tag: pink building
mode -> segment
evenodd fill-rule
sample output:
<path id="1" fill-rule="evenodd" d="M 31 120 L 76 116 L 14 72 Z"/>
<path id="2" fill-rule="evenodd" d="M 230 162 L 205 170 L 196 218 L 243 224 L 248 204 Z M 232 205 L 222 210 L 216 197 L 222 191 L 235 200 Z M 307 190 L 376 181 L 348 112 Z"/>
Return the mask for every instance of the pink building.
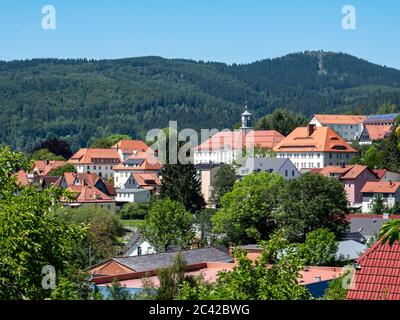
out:
<path id="1" fill-rule="evenodd" d="M 364 186 L 367 182 L 375 182 L 379 180 L 375 173 L 366 166 L 358 165 L 345 165 L 341 166 L 328 166 L 322 169 L 319 173 L 325 176 L 339 179 L 343 183 L 344 189 L 346 193 L 351 207 L 357 208 L 361 208 L 362 202 L 363 200 L 361 191 Z"/>

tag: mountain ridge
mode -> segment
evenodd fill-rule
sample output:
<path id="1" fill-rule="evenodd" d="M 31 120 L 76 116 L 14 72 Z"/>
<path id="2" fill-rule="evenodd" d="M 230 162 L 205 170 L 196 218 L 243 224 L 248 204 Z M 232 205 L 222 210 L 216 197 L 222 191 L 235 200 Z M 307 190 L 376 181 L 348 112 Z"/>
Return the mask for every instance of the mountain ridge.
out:
<path id="1" fill-rule="evenodd" d="M 302 53 L 294 53 L 277 58 L 260 60 L 246 64 L 231 64 L 180 59 L 168 59 L 156 56 L 118 59 L 93 60 L 81 59 L 37 59 L 0 62 L 0 117 L 4 126 L 0 131 L 0 141 L 21 150 L 30 150 L 39 140 L 54 136 L 66 139 L 75 149 L 86 146 L 90 138 L 116 133 L 124 133 L 143 139 L 147 130 L 157 127 L 162 128 L 168 125 L 168 120 L 177 120 L 180 129 L 189 127 L 198 130 L 202 128 L 229 128 L 238 121 L 246 100 L 256 119 L 282 106 L 310 117 L 314 113 L 374 112 L 382 103 L 392 103 L 400 106 L 400 70 L 371 63 L 366 60 L 342 53 L 315 51 L 307 51 Z"/>

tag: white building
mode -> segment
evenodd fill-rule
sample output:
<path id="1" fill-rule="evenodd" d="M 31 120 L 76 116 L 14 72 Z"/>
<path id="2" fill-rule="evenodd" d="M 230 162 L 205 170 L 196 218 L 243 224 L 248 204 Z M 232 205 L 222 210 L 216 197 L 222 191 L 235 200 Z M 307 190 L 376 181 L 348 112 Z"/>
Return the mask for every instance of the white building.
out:
<path id="1" fill-rule="evenodd" d="M 75 167 L 78 173 L 94 173 L 103 178 L 107 179 L 111 179 L 114 177 L 114 173 L 113 166 L 118 165 L 121 161 L 120 155 L 116 149 L 105 149 L 89 148 L 81 149 L 70 158 L 67 162 L 69 164 L 73 164 Z"/>
<path id="2" fill-rule="evenodd" d="M 310 125 L 314 125 L 318 127 L 326 126 L 331 128 L 343 138 L 347 141 L 351 141 L 358 140 L 364 128 L 363 122 L 366 120 L 367 116 L 351 115 L 315 115 L 310 122 Z"/>
<path id="3" fill-rule="evenodd" d="M 245 155 L 244 150 L 251 150 L 258 147 L 270 150 L 285 137 L 275 130 L 256 130 L 251 129 L 252 117 L 246 108 L 245 112 L 241 116 L 242 127 L 238 130 L 232 131 L 222 131 L 214 135 L 197 146 L 193 148 L 194 164 L 204 164 L 215 163 L 213 164 L 225 163 L 230 164 L 234 162 Z"/>
<path id="4" fill-rule="evenodd" d="M 396 202 L 400 201 L 400 182 L 367 182 L 364 186 L 361 191 L 363 196 L 362 209 L 362 213 L 370 213 L 373 206 L 373 200 L 380 195 L 386 208 L 390 209 L 393 208 Z"/>
<path id="5" fill-rule="evenodd" d="M 348 164 L 353 157 L 358 153 L 333 130 L 329 127 L 316 127 L 314 124 L 307 127 L 301 127 L 297 128 L 292 132 L 278 144 L 273 149 L 278 158 L 289 158 L 298 170 L 307 170 L 317 168 L 323 168 L 329 165 L 343 165 Z"/>
<path id="6" fill-rule="evenodd" d="M 156 251 L 154 247 L 147 241 L 142 237 L 140 231 L 137 231 L 128 245 L 129 249 L 125 252 L 124 256 L 128 256 L 128 257 L 144 255 L 156 253 Z"/>

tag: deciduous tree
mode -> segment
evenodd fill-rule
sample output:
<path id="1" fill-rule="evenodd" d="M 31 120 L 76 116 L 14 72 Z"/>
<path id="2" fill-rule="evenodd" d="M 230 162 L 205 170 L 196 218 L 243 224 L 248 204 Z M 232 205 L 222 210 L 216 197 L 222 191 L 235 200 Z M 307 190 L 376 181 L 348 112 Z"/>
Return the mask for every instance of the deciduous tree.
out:
<path id="1" fill-rule="evenodd" d="M 141 226 L 141 230 L 144 237 L 150 243 L 159 251 L 165 251 L 172 246 L 176 245 L 185 248 L 192 242 L 194 235 L 193 224 L 194 220 L 193 215 L 185 210 L 184 206 L 180 203 L 167 198 L 153 202 L 145 219 Z"/>

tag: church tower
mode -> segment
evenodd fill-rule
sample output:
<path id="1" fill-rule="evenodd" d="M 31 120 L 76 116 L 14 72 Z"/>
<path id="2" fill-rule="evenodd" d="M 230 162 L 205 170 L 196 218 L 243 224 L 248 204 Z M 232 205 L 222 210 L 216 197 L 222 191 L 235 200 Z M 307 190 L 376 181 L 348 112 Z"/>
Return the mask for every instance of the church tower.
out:
<path id="1" fill-rule="evenodd" d="M 252 130 L 252 117 L 251 113 L 248 112 L 247 107 L 248 106 L 245 106 L 245 110 L 241 115 L 241 129 L 247 131 L 249 131 L 251 128 Z"/>

